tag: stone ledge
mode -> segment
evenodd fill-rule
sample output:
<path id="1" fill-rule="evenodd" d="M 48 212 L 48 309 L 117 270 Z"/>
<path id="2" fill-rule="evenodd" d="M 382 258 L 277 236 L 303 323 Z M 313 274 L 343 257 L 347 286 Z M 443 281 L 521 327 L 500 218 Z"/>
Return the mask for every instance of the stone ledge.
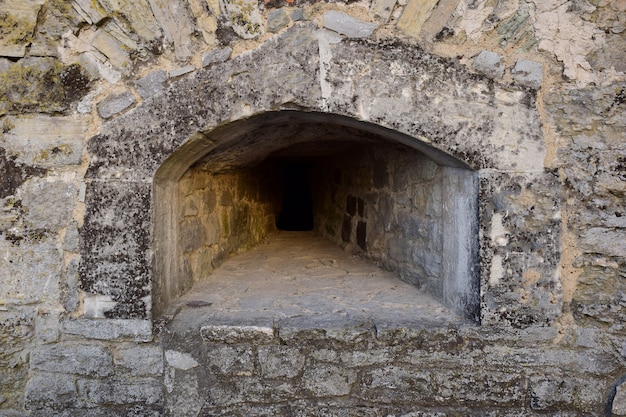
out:
<path id="1" fill-rule="evenodd" d="M 127 340 L 132 341 L 147 342 L 152 340 L 152 322 L 148 320 L 100 319 L 80 319 L 76 320 L 69 320 L 62 323 L 61 329 L 63 333 L 70 335 L 81 336 L 88 339 L 107 340 Z"/>

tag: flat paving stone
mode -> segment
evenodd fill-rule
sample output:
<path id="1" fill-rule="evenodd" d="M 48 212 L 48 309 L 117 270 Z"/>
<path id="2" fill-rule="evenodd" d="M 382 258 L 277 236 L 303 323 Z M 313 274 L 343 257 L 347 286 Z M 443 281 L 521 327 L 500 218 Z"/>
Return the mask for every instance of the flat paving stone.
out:
<path id="1" fill-rule="evenodd" d="M 403 324 L 409 322 L 426 323 L 430 326 L 461 324 L 463 319 L 421 290 L 403 281 L 394 273 L 380 268 L 370 261 L 346 252 L 331 242 L 310 232 L 286 232 L 282 231 L 268 238 L 266 242 L 226 261 L 217 269 L 194 285 L 190 291 L 176 301 L 171 311 L 178 310 L 170 325 L 173 329 L 197 328 L 214 323 L 238 323 L 262 320 L 276 321 L 295 317 L 332 316 L 337 317 L 366 319 L 388 323 L 396 321 Z"/>

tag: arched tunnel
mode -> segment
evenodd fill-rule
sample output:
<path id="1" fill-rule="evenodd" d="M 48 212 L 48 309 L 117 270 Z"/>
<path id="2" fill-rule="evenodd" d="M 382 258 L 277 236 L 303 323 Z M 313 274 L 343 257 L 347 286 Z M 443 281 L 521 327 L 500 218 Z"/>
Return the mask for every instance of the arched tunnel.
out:
<path id="1" fill-rule="evenodd" d="M 208 276 L 226 260 L 253 247 L 282 232 L 301 232 L 302 237 L 320 236 L 340 247 L 349 255 L 356 254 L 451 307 L 465 317 L 474 319 L 478 316 L 477 251 L 477 176 L 461 162 L 423 142 L 381 127 L 338 116 L 290 111 L 282 111 L 252 117 L 203 134 L 211 144 L 208 151 L 185 162 L 189 167 L 169 192 L 172 203 L 167 207 L 176 214 L 171 227 L 176 228 L 177 246 L 168 248 L 169 256 L 178 257 L 176 279 L 167 281 L 168 299 L 174 298 Z"/>

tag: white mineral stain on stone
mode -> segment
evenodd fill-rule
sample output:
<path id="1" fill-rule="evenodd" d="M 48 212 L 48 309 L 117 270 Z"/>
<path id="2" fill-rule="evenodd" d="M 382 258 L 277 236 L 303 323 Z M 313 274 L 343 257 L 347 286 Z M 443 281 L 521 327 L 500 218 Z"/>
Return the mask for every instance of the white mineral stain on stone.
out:
<path id="1" fill-rule="evenodd" d="M 504 276 L 503 259 L 501 255 L 494 255 L 492 259 L 490 272 L 489 285 L 493 287 L 499 285 L 500 281 Z"/>
<path id="2" fill-rule="evenodd" d="M 85 295 L 84 300 L 83 306 L 84 310 L 84 316 L 90 318 L 105 318 L 105 312 L 112 310 L 118 302 L 113 301 L 110 296 L 102 295 Z"/>
<path id="3" fill-rule="evenodd" d="M 332 52 L 330 46 L 331 44 L 335 44 L 341 41 L 341 37 L 336 33 L 325 30 L 319 30 L 315 32 L 316 39 L 317 37 L 319 44 L 320 74 L 319 76 L 322 99 L 322 109 L 328 109 L 328 99 L 331 97 L 333 88 L 331 83 L 327 79 L 327 75 L 330 63 L 332 59 Z"/>
<path id="4" fill-rule="evenodd" d="M 184 353 L 172 350 L 165 350 L 165 357 L 167 362 L 171 367 L 182 370 L 188 370 L 198 366 L 198 363 L 191 355 Z"/>
<path id="5" fill-rule="evenodd" d="M 593 80 L 592 68 L 586 58 L 590 54 L 598 50 L 605 42 L 605 34 L 591 22 L 583 20 L 581 16 L 569 11 L 571 3 L 554 0 L 533 0 L 536 9 L 534 26 L 535 30 L 535 36 L 540 40 L 538 49 L 547 51 L 555 55 L 564 65 L 563 73 L 569 80 L 574 80 L 583 85 L 587 84 Z"/>
<path id="6" fill-rule="evenodd" d="M 505 228 L 502 222 L 504 217 L 501 213 L 494 213 L 491 224 L 490 235 L 491 241 L 498 246 L 506 246 L 508 243 L 508 236 L 509 232 Z"/>

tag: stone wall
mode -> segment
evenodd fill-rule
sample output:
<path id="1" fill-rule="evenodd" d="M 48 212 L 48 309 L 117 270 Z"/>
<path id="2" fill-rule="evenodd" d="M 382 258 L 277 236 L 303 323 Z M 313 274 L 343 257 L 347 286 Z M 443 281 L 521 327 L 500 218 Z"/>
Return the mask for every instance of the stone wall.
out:
<path id="1" fill-rule="evenodd" d="M 317 205 L 319 232 L 349 250 L 363 252 L 369 258 L 388 269 L 399 272 L 402 279 L 422 288 L 441 299 L 443 298 L 443 270 L 442 266 L 443 238 L 442 168 L 429 158 L 407 148 L 390 147 L 381 144 L 376 146 L 352 150 L 328 160 L 321 166 L 315 167 L 313 176 L 321 197 Z"/>
<path id="2" fill-rule="evenodd" d="M 220 265 L 226 258 L 260 243 L 270 234 L 276 230 L 276 219 L 281 203 L 281 193 L 277 189 L 280 182 L 280 173 L 276 167 L 268 163 L 256 168 L 225 173 L 215 173 L 203 171 L 201 167 L 193 167 L 180 181 L 180 200 L 183 206 L 181 213 L 183 217 L 179 223 L 182 249 L 190 275 L 186 287 L 176 291 L 180 294 L 188 289 L 191 283 L 209 275 L 212 270 Z"/>
<path id="3" fill-rule="evenodd" d="M 131 1 L 5 0 L 0 11 L 0 415 L 120 415 L 240 415 L 248 412 L 282 415 L 403 415 L 626 415 L 626 384 L 624 197 L 626 188 L 625 91 L 626 2 L 587 0 L 566 1 L 386 0 L 350 2 L 151 0 Z M 248 118 L 293 110 L 343 116 L 403 140 L 410 137 L 440 164 L 463 162 L 479 177 L 480 325 L 447 330 L 406 322 L 386 333 L 381 322 L 338 331 L 336 322 L 268 326 L 272 335 L 258 341 L 253 333 L 227 340 L 198 329 L 170 337 L 151 310 L 159 295 L 158 271 L 181 272 L 184 262 L 165 268 L 153 221 L 163 215 L 158 197 L 169 196 L 190 165 L 219 146 L 230 149 L 237 136 L 228 126 L 245 131 Z M 267 126 L 281 122 L 263 118 Z"/>

